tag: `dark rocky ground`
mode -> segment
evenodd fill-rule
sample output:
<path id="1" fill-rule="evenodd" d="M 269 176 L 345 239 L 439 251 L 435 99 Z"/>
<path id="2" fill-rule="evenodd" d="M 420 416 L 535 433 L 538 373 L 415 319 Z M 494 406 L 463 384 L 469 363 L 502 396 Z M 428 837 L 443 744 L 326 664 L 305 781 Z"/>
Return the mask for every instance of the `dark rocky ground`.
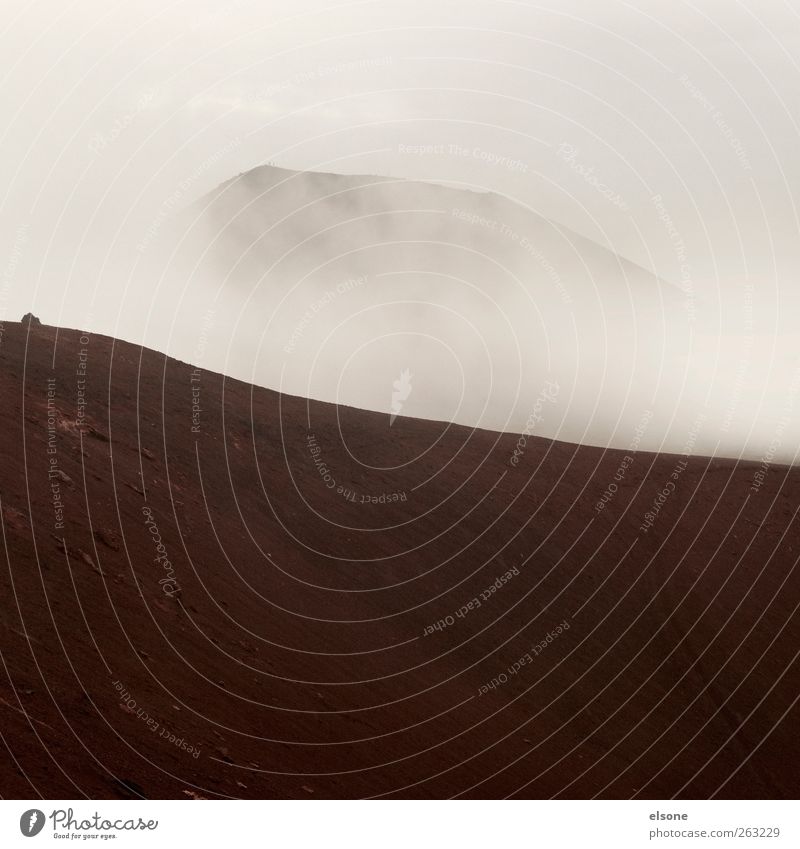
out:
<path id="1" fill-rule="evenodd" d="M 338 797 L 673 797 L 796 798 L 799 786 L 800 578 L 797 567 L 800 472 L 773 465 L 754 492 L 759 464 L 692 457 L 647 533 L 639 525 L 681 458 L 638 453 L 603 511 L 594 508 L 622 463 L 623 453 L 529 438 L 517 468 L 509 463 L 517 438 L 424 421 L 385 416 L 288 397 L 204 372 L 193 384 L 192 367 L 120 341 L 47 327 L 6 324 L 0 341 L 2 558 L 0 623 L 2 740 L 0 791 L 5 798 Z M 85 370 L 85 421 L 77 426 L 79 379 Z M 506 670 L 543 640 L 546 645 L 513 675 Z M 199 399 L 199 432 L 192 432 L 192 398 Z"/>

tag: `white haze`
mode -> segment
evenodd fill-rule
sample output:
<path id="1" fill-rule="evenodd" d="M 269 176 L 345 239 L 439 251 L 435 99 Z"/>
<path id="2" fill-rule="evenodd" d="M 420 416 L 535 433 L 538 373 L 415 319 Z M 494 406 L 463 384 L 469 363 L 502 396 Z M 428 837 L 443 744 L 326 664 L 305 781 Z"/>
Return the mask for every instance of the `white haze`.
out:
<path id="1" fill-rule="evenodd" d="M 143 343 L 204 367 L 290 392 L 386 412 L 388 422 L 394 381 L 407 369 L 413 377 L 401 414 L 537 434 L 593 444 L 668 450 L 793 459 L 799 434 L 798 267 L 798 12 L 784 3 L 557 2 L 546 6 L 518 3 L 295 3 L 47 4 L 7 4 L 2 41 L 3 98 L 0 317 L 17 320 L 29 308 L 48 323 L 79 327 Z M 381 180 L 316 175 L 312 172 L 384 176 Z M 542 393 L 555 383 L 559 392 L 542 402 Z"/>

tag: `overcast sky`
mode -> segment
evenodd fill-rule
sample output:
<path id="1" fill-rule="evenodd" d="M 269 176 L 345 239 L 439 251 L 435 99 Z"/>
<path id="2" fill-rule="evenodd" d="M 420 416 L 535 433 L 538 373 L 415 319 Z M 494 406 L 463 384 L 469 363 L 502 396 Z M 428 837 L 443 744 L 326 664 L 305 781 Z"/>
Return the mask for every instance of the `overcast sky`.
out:
<path id="1" fill-rule="evenodd" d="M 0 37 L 0 86 L 3 108 L 0 144 L 0 316 L 15 319 L 31 308 L 48 323 L 86 327 L 137 341 L 147 336 L 121 305 L 127 285 L 139 286 L 136 247 L 171 213 L 232 176 L 266 162 L 294 169 L 400 176 L 495 192 L 568 227 L 684 290 L 706 306 L 698 336 L 754 340 L 759 364 L 745 376 L 750 385 L 769 382 L 776 394 L 793 373 L 800 302 L 797 191 L 800 179 L 800 11 L 792 2 L 716 0 L 700 2 L 446 2 L 162 2 L 7 2 Z"/>

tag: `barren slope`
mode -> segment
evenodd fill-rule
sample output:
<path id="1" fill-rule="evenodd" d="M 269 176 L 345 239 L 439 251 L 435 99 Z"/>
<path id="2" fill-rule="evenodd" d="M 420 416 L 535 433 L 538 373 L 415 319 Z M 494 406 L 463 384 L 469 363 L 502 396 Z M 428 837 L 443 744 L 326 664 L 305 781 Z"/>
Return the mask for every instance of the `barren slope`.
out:
<path id="1" fill-rule="evenodd" d="M 797 721 L 800 576 L 796 573 L 799 472 L 773 466 L 755 489 L 759 464 L 728 461 L 636 454 L 603 511 L 595 508 L 626 455 L 530 438 L 513 466 L 514 437 L 410 419 L 307 402 L 204 372 L 192 383 L 192 367 L 112 339 L 6 324 L 0 343 L 3 412 L 0 454 L 3 545 L 0 704 L 4 753 L 0 766 L 3 797 L 228 796 L 243 797 L 490 796 L 796 797 L 800 767 Z M 86 350 L 86 422 L 76 424 L 80 350 Z M 639 528 L 655 499 L 671 479 L 675 484 L 647 532 Z M 192 400 L 202 409 L 193 431 Z M 54 382 L 48 431 L 48 383 Z"/>

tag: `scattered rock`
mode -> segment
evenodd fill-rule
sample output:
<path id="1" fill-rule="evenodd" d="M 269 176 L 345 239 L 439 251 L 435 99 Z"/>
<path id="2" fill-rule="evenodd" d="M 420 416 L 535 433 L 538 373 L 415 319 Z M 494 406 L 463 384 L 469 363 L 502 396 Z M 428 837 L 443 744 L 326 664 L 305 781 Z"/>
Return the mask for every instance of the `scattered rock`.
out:
<path id="1" fill-rule="evenodd" d="M 218 758 L 226 763 L 234 764 L 234 762 L 229 755 L 229 750 L 225 747 L 217 747 L 216 751 L 220 757 Z"/>
<path id="2" fill-rule="evenodd" d="M 91 556 L 87 553 L 80 549 L 78 549 L 77 554 L 82 561 L 93 568 L 97 568 Z"/>
<path id="3" fill-rule="evenodd" d="M 22 512 L 10 506 L 2 506 L 2 518 L 5 525 L 18 531 L 27 530 L 28 528 L 27 516 Z"/>
<path id="4" fill-rule="evenodd" d="M 89 424 L 84 432 L 97 439 L 104 442 L 111 442 L 108 436 L 100 431 L 95 427 Z"/>
<path id="5" fill-rule="evenodd" d="M 119 789 L 129 795 L 133 795 L 139 798 L 147 798 L 147 797 L 143 789 L 135 782 L 128 779 L 116 779 L 115 783 Z"/>
<path id="6" fill-rule="evenodd" d="M 117 536 L 113 531 L 106 529 L 98 529 L 94 531 L 94 536 L 97 541 L 114 551 L 119 551 L 120 547 Z"/>
<path id="7" fill-rule="evenodd" d="M 98 574 L 102 576 L 106 575 L 98 565 L 97 565 L 89 554 L 80 549 L 77 549 L 73 552 L 68 552 L 80 558 L 80 560 L 90 567 Z"/>

